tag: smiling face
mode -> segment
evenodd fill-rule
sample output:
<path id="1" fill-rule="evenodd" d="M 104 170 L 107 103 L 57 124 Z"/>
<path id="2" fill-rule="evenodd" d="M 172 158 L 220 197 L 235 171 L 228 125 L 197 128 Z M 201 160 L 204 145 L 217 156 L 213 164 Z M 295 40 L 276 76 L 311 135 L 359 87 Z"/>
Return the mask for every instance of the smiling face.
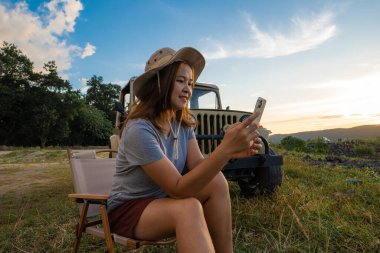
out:
<path id="1" fill-rule="evenodd" d="M 175 111 L 181 110 L 187 107 L 188 102 L 191 97 L 194 84 L 193 79 L 193 73 L 191 68 L 188 64 L 184 63 L 181 63 L 179 67 L 175 78 L 172 92 L 171 97 L 171 106 L 174 111 Z"/>

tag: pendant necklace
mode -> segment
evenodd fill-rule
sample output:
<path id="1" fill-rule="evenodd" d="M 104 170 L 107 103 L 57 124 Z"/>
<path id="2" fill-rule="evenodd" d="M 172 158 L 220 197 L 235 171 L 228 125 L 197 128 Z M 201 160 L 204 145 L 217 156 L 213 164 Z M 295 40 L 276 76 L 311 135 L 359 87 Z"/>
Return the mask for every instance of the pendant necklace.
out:
<path id="1" fill-rule="evenodd" d="M 169 121 L 170 129 L 172 136 L 173 134 L 174 144 L 174 160 L 178 160 L 178 137 L 180 129 L 181 122 L 182 118 L 182 113 L 180 119 L 178 126 L 176 130 L 178 131 L 174 132 L 171 121 Z"/>

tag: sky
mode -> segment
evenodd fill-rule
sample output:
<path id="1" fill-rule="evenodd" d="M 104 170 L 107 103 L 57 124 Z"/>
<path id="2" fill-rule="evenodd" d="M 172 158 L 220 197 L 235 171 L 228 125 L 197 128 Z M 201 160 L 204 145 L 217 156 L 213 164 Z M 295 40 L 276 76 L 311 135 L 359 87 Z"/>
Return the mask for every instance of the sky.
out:
<path id="1" fill-rule="evenodd" d="M 62 77 L 68 80 L 75 89 L 86 90 L 86 83 L 93 75 L 102 76 L 105 83 L 125 85 L 130 78 L 143 72 L 145 63 L 152 53 L 161 47 L 170 47 L 176 50 L 186 46 L 194 47 L 204 54 L 207 64 L 198 81 L 219 85 L 223 106 L 235 110 L 252 111 L 258 96 L 267 98 L 267 105 L 261 121 L 262 125 L 276 134 L 282 134 L 336 128 L 341 128 L 380 123 L 380 1 L 374 0 L 341 1 L 319 0 L 250 0 L 209 0 L 186 0 L 180 1 L 170 0 L 114 0 L 110 1 L 90 0 L 40 0 L 18 1 L 0 0 L 0 42 L 13 43 L 32 60 L 36 71 L 41 71 L 44 63 L 54 60 Z"/>

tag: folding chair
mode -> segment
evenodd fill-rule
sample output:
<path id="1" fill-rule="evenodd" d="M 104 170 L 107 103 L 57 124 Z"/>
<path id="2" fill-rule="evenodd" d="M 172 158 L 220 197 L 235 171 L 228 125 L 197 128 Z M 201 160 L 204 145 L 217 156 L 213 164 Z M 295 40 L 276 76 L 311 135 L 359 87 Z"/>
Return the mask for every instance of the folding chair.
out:
<path id="1" fill-rule="evenodd" d="M 150 241 L 136 240 L 131 238 L 127 238 L 110 232 L 110 230 L 106 208 L 112 185 L 113 176 L 116 170 L 116 158 L 101 158 L 96 155 L 101 152 L 116 153 L 117 151 L 108 149 L 100 150 L 86 150 L 75 152 L 69 149 L 67 152 L 72 174 L 74 185 L 74 189 L 75 193 L 67 195 L 69 198 L 74 199 L 79 204 L 80 218 L 76 228 L 76 237 L 72 252 L 77 252 L 79 247 L 81 236 L 86 233 L 102 238 L 106 241 L 107 252 L 114 252 L 114 242 L 125 246 L 131 249 L 137 249 L 142 246 L 147 245 L 159 245 L 173 243 L 175 242 L 175 238 L 159 241 Z"/>

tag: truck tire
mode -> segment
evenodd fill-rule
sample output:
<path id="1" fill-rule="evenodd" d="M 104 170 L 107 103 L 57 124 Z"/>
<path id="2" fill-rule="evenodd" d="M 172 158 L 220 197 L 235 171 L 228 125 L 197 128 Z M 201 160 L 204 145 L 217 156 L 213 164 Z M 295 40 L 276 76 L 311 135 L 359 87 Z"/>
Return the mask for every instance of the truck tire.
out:
<path id="1" fill-rule="evenodd" d="M 274 192 L 280 185 L 282 180 L 282 169 L 280 165 L 276 166 L 264 167 L 259 167 L 255 168 L 252 172 L 251 177 L 239 179 L 238 182 L 241 191 L 241 195 L 245 197 L 251 197 L 259 195 L 270 194 Z M 270 147 L 269 152 L 270 155 L 275 155 L 275 153 Z"/>

